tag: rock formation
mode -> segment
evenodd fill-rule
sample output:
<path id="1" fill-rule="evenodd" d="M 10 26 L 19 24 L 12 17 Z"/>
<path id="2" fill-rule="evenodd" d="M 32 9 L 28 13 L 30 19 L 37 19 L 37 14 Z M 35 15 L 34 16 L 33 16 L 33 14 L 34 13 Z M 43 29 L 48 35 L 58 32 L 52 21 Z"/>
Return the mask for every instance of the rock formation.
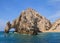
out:
<path id="1" fill-rule="evenodd" d="M 8 33 L 11 27 L 11 25 L 9 21 L 8 21 L 5 28 L 5 32 Z"/>
<path id="2" fill-rule="evenodd" d="M 13 28 L 16 30 L 14 31 L 20 33 L 24 34 L 22 33 L 29 34 L 37 34 L 39 32 L 43 32 L 47 31 L 51 28 L 51 24 L 50 21 L 43 16 L 42 16 L 37 12 L 34 10 L 30 8 L 29 8 L 24 11 L 22 11 L 22 12 L 18 18 L 16 19 L 10 24 L 10 22 L 7 22 L 6 29 L 5 27 L 5 32 L 9 32 L 10 29 Z"/>
<path id="3" fill-rule="evenodd" d="M 57 21 L 53 23 L 52 26 L 48 32 L 60 32 L 60 19 L 57 19 L 59 20 L 55 20 Z"/>

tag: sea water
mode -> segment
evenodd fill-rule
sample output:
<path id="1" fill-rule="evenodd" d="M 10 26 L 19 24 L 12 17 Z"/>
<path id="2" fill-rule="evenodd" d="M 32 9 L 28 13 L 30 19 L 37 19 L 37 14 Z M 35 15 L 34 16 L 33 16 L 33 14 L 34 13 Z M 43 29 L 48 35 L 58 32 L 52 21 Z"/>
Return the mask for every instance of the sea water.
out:
<path id="1" fill-rule="evenodd" d="M 60 43 L 60 33 L 56 32 L 57 33 L 40 33 L 37 35 L 29 35 L 25 34 L 27 35 L 23 34 L 15 33 L 11 32 L 7 34 L 3 32 L 0 32 L 0 43 Z"/>

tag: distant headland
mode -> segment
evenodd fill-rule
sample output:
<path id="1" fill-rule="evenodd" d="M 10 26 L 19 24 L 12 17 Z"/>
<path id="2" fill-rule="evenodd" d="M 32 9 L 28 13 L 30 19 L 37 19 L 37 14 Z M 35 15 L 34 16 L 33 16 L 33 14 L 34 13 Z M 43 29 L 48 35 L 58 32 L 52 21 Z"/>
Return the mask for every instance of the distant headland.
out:
<path id="1" fill-rule="evenodd" d="M 9 22 L 11 21 L 8 21 L 5 28 L 5 32 L 8 33 L 10 32 L 8 31 L 12 28 L 16 29 L 15 30 L 14 32 L 20 33 L 23 34 L 28 34 L 37 35 L 39 31 L 40 32 L 60 32 L 60 19 L 59 19 L 55 22 L 53 24 L 47 19 L 43 16 L 40 15 L 42 14 L 40 14 L 33 9 L 29 8 L 21 12 L 20 16 L 17 18 L 11 23 Z M 52 19 L 53 19 L 53 18 L 52 17 Z"/>

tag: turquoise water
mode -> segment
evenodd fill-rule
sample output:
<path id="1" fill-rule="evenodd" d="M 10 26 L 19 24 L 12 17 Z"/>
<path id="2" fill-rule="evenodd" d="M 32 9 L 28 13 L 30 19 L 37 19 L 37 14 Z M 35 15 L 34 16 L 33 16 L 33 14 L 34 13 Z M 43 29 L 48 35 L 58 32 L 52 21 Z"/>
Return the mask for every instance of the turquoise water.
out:
<path id="1" fill-rule="evenodd" d="M 60 43 L 60 33 L 39 33 L 39 35 L 27 35 L 14 33 L 10 32 L 9 34 L 5 34 L 4 32 L 0 32 L 0 43 Z"/>

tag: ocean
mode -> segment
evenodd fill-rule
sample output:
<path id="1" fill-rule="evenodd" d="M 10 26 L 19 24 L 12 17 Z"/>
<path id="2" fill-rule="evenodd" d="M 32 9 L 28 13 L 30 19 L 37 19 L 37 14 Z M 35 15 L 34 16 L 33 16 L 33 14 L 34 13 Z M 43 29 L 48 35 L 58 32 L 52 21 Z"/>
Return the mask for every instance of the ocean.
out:
<path id="1" fill-rule="evenodd" d="M 11 32 L 7 34 L 3 32 L 0 32 L 0 43 L 60 43 L 60 33 L 57 32 L 53 33 L 40 33 L 37 35 L 31 35 L 23 34 L 15 33 Z"/>

